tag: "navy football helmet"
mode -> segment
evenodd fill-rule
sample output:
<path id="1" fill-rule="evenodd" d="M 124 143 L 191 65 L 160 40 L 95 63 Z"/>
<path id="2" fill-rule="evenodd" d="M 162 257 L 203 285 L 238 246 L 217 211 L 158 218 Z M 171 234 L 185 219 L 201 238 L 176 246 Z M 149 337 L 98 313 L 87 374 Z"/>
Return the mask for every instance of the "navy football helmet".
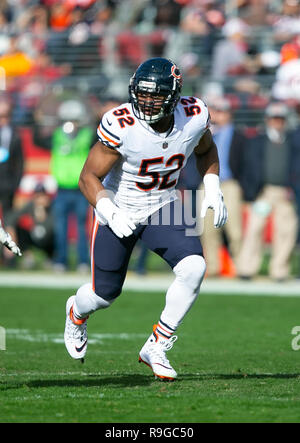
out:
<path id="1" fill-rule="evenodd" d="M 129 90 L 129 99 L 133 106 L 133 110 L 136 117 L 149 123 L 154 123 L 158 121 L 162 118 L 172 114 L 179 100 L 182 86 L 182 77 L 179 69 L 173 62 L 167 59 L 158 57 L 159 58 L 152 58 L 146 61 L 139 66 L 130 81 Z"/>

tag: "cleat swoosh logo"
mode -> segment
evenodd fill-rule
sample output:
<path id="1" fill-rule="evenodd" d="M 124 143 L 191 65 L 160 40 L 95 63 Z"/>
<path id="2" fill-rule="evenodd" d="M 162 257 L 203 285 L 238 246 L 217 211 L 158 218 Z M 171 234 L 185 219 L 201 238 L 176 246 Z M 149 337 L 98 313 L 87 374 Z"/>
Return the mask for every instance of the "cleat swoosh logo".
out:
<path id="1" fill-rule="evenodd" d="M 167 369 L 171 369 L 173 368 L 164 365 L 160 363 L 153 363 L 154 366 L 154 364 L 157 365 L 161 366 Z"/>
<path id="2" fill-rule="evenodd" d="M 79 347 L 75 346 L 76 351 L 80 353 L 84 348 L 86 345 L 87 344 L 87 340 L 86 340 L 83 345 L 78 348 Z"/>

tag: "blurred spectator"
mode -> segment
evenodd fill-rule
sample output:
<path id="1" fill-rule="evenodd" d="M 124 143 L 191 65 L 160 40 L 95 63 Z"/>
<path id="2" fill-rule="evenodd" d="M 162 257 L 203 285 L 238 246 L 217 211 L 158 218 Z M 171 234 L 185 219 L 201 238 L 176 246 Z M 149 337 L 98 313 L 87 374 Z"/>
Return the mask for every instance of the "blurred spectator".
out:
<path id="1" fill-rule="evenodd" d="M 244 76 L 236 80 L 232 88 L 232 92 L 225 95 L 230 102 L 233 108 L 247 110 L 248 116 L 248 121 L 250 125 L 250 117 L 257 108 L 265 109 L 266 106 L 269 102 L 269 96 L 261 91 L 261 85 L 256 81 L 254 79 L 247 76 Z"/>
<path id="2" fill-rule="evenodd" d="M 54 255 L 55 269 L 59 271 L 67 270 L 68 262 L 68 221 L 71 214 L 75 215 L 77 223 L 77 260 L 78 270 L 89 270 L 89 263 L 88 240 L 86 229 L 86 224 L 89 206 L 87 201 L 82 194 L 78 187 L 78 181 L 80 173 L 89 151 L 96 138 L 95 132 L 91 126 L 91 122 L 87 120 L 88 115 L 88 111 L 84 105 L 78 100 L 67 100 L 58 107 L 58 115 L 61 124 L 52 132 L 51 128 L 43 127 L 37 124 L 34 129 L 34 143 L 51 151 L 51 173 L 56 180 L 58 188 L 53 204 L 55 242 L 55 257 Z"/>
<path id="3" fill-rule="evenodd" d="M 212 54 L 213 48 L 217 40 L 218 33 L 225 23 L 225 15 L 220 6 L 215 0 L 207 0 L 203 1 L 199 0 L 194 0 L 183 10 L 180 25 L 180 29 L 186 33 L 191 37 L 191 43 L 193 47 L 193 52 L 199 56 L 199 54 L 202 50 L 206 56 Z"/>
<path id="4" fill-rule="evenodd" d="M 67 2 L 56 2 L 50 6 L 50 19 L 49 17 L 50 28 L 54 31 L 60 31 L 60 32 L 65 30 L 70 26 L 71 22 L 71 10 L 66 3 Z"/>
<path id="5" fill-rule="evenodd" d="M 52 211 L 52 199 L 42 184 L 36 184 L 32 198 L 24 206 L 10 212 L 7 217 L 7 230 L 13 239 L 17 242 L 24 253 L 22 264 L 27 268 L 31 268 L 35 267 L 35 259 L 32 251 L 32 247 L 37 248 L 45 253 L 49 261 L 52 261 L 54 249 L 54 223 Z"/>
<path id="6" fill-rule="evenodd" d="M 271 258 L 269 266 L 269 273 L 272 279 L 279 281 L 285 280 L 289 275 L 289 260 L 296 243 L 297 229 L 297 219 L 293 203 L 291 189 L 291 174 L 293 161 L 291 147 L 291 138 L 288 132 L 288 119 L 289 110 L 285 104 L 273 102 L 266 109 L 265 133 L 250 139 L 245 154 L 245 165 L 243 177 L 243 188 L 246 201 L 252 202 L 249 208 L 249 218 L 238 264 L 239 275 L 244 278 L 249 278 L 257 275 L 260 269 L 262 256 L 263 233 L 268 217 L 272 215 L 273 228 Z"/>
<path id="7" fill-rule="evenodd" d="M 243 75 L 252 72 L 255 67 L 255 65 L 251 58 L 248 54 L 249 48 L 248 38 L 250 33 L 250 27 L 245 22 L 238 18 L 234 18 L 227 21 L 223 27 L 223 34 L 225 38 L 220 40 L 215 46 L 214 49 L 212 62 L 211 73 L 213 80 L 224 81 L 228 76 L 235 75 Z"/>
<path id="8" fill-rule="evenodd" d="M 269 16 L 268 5 L 269 7 L 269 0 L 239 0 L 239 2 L 236 2 L 238 7 L 238 16 L 244 20 L 248 25 L 253 26 L 261 26 L 268 25 L 270 17 Z"/>
<path id="9" fill-rule="evenodd" d="M 12 209 L 14 197 L 17 190 L 23 174 L 24 162 L 21 139 L 17 128 L 13 126 L 11 122 L 12 104 L 9 97 L 6 95 L 1 95 L 0 98 L 0 204 L 5 221 L 6 214 Z"/>
<path id="10" fill-rule="evenodd" d="M 291 59 L 279 67 L 276 73 L 276 77 L 274 82 L 272 86 L 271 93 L 272 97 L 276 100 L 292 102 L 294 100 L 300 100 L 300 59 L 299 58 L 295 59 Z"/>
<path id="11" fill-rule="evenodd" d="M 271 90 L 273 98 L 279 100 L 287 101 L 300 100 L 300 32 L 289 41 L 282 46 L 280 52 L 280 65 L 276 72 L 276 76 Z"/>
<path id="12" fill-rule="evenodd" d="M 294 129 L 291 136 L 292 152 L 293 161 L 292 164 L 292 186 L 294 190 L 298 217 L 298 242 L 300 245 L 300 142 L 299 144 L 300 136 L 300 103 L 298 103 L 295 109 L 297 113 L 298 117 L 298 123 L 296 129 Z M 300 269 L 298 269 L 298 279 L 300 276 Z"/>
<path id="13" fill-rule="evenodd" d="M 175 0 L 154 0 L 153 3 L 155 7 L 155 11 L 154 24 L 155 27 L 178 27 L 180 20 L 180 15 L 182 8 L 182 6 L 179 1 Z"/>
<path id="14" fill-rule="evenodd" d="M 41 98 L 49 86 L 60 79 L 62 79 L 70 73 L 70 66 L 67 64 L 62 64 L 58 66 L 53 64 L 50 56 L 45 52 L 43 51 L 36 54 L 33 64 L 29 71 L 14 83 L 15 97 L 16 106 L 14 110 L 13 118 L 20 124 L 26 124 L 31 123 L 32 115 Z"/>
<path id="15" fill-rule="evenodd" d="M 127 30 L 118 34 L 116 40 L 116 45 L 118 64 L 131 70 L 136 68 L 146 57 L 146 50 L 145 39 L 140 36 L 131 30 Z"/>
<path id="16" fill-rule="evenodd" d="M 7 15 L 4 10 L 0 10 L 0 25 L 1 33 L 9 33 L 10 31 L 10 24 L 8 20 Z"/>
<path id="17" fill-rule="evenodd" d="M 88 19 L 88 15 L 86 10 L 78 6 L 72 9 L 65 4 L 54 5 L 53 8 L 58 8 L 59 12 L 59 19 L 54 26 L 53 31 L 49 36 L 46 49 L 48 54 L 50 54 L 55 64 L 68 64 L 71 68 L 71 74 L 74 75 L 92 74 L 94 69 L 99 76 L 99 69 L 104 50 L 102 47 L 102 40 L 106 35 L 107 25 L 111 17 L 111 9 L 105 3 L 98 6 L 94 13 L 92 21 Z"/>
<path id="18" fill-rule="evenodd" d="M 214 99 L 212 103 L 208 103 L 211 119 L 213 138 L 217 146 L 220 164 L 220 180 L 222 190 L 228 211 L 229 217 L 227 222 L 222 229 L 215 229 L 213 225 L 213 211 L 208 212 L 204 222 L 204 230 L 201 238 L 207 265 L 207 272 L 209 276 L 216 276 L 220 275 L 220 268 L 219 253 L 220 249 L 223 245 L 223 240 L 222 233 L 226 235 L 230 254 L 236 264 L 242 241 L 242 206 L 243 200 L 241 182 L 243 171 L 243 159 L 246 139 L 236 128 L 233 122 L 232 110 L 229 101 L 224 98 Z"/>
<path id="19" fill-rule="evenodd" d="M 290 39 L 293 35 L 300 32 L 300 4 L 299 0 L 283 0 L 282 5 L 282 9 L 280 14 L 278 18 L 273 25 L 273 36 L 275 41 L 280 42 L 285 42 Z"/>
<path id="20" fill-rule="evenodd" d="M 19 36 L 15 35 L 10 37 L 9 46 L 7 50 L 0 58 L 0 68 L 3 68 L 5 72 L 7 81 L 11 78 L 17 77 L 25 74 L 32 68 L 33 60 L 20 48 L 19 41 Z"/>
<path id="21" fill-rule="evenodd" d="M 281 47 L 280 52 L 280 60 L 281 64 L 283 64 L 291 60 L 297 59 L 300 58 L 300 31 L 299 29 L 299 33 L 292 37 L 292 39 L 290 40 Z"/>

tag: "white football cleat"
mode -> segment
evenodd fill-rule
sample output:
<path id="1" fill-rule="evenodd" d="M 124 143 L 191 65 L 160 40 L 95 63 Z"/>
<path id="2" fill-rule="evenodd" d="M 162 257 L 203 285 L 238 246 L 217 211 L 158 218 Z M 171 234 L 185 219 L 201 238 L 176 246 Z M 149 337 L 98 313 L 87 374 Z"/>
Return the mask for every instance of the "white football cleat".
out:
<path id="1" fill-rule="evenodd" d="M 177 336 L 172 336 L 168 339 L 163 337 L 155 332 L 157 325 L 154 325 L 153 332 L 144 345 L 141 350 L 139 356 L 139 362 L 143 362 L 151 368 L 156 378 L 172 381 L 177 377 L 177 374 L 170 364 L 170 363 L 165 354 L 166 351 L 170 350 L 173 346 L 174 342 L 177 340 Z"/>
<path id="2" fill-rule="evenodd" d="M 84 361 L 84 357 L 86 353 L 88 341 L 87 330 L 87 318 L 82 321 L 78 321 L 78 324 L 75 324 L 71 319 L 72 310 L 75 296 L 71 296 L 67 301 L 66 306 L 66 319 L 64 337 L 64 341 L 68 352 L 72 358 L 77 359 L 81 359 L 82 363 Z"/>

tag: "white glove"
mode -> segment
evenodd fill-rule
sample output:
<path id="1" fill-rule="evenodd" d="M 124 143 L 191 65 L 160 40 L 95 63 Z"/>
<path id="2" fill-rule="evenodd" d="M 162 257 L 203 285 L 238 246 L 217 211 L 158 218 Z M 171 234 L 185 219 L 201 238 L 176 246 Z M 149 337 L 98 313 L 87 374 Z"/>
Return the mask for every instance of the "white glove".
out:
<path id="1" fill-rule="evenodd" d="M 107 223 L 113 232 L 120 238 L 127 237 L 131 235 L 136 226 L 129 216 L 120 209 L 107 197 L 104 197 L 99 199 L 96 205 L 96 210 L 101 222 Z"/>
<path id="2" fill-rule="evenodd" d="M 223 226 L 226 222 L 228 217 L 227 209 L 224 203 L 223 195 L 221 191 L 219 181 L 219 177 L 215 174 L 206 174 L 203 179 L 205 195 L 204 200 L 202 204 L 201 211 L 201 218 L 204 218 L 206 214 L 208 208 L 214 209 L 214 227 L 219 228 Z"/>
<path id="3" fill-rule="evenodd" d="M 22 254 L 19 248 L 16 244 L 12 239 L 9 233 L 8 233 L 0 226 L 0 242 L 15 254 L 19 256 L 23 255 Z"/>

